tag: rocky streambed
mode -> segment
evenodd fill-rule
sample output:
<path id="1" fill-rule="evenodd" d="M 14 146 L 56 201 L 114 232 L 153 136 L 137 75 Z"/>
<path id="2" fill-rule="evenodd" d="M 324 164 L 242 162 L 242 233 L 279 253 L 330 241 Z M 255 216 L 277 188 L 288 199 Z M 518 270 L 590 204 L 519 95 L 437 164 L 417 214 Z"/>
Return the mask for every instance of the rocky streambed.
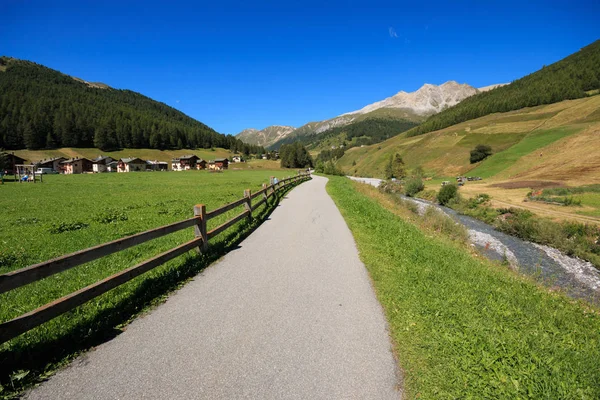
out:
<path id="1" fill-rule="evenodd" d="M 583 298 L 600 305 L 600 271 L 589 262 L 566 255 L 554 248 L 525 241 L 498 231 L 493 227 L 483 222 L 471 217 L 459 214 L 454 210 L 423 200 L 400 196 L 405 199 L 417 203 L 420 215 L 429 207 L 435 207 L 467 228 L 472 246 L 478 248 L 482 254 L 490 259 L 508 262 L 512 267 L 520 272 L 534 276 L 548 286 L 557 286 L 564 289 L 571 296 L 577 298 Z M 371 178 L 363 178 L 349 177 L 351 179 L 378 187 L 382 180 Z"/>

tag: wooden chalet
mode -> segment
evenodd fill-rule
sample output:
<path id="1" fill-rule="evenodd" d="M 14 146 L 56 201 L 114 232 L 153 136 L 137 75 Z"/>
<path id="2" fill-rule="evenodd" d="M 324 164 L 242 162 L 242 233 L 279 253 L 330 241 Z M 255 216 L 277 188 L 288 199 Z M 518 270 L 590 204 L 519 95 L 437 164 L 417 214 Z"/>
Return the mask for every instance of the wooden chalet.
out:
<path id="1" fill-rule="evenodd" d="M 93 165 L 92 161 L 86 158 L 74 158 L 65 160 L 60 163 L 63 174 L 79 174 L 93 171 Z"/>
<path id="2" fill-rule="evenodd" d="M 208 170 L 215 171 L 221 171 L 227 169 L 228 169 L 229 160 L 226 158 L 219 158 L 221 159 L 216 159 L 213 161 L 209 161 L 208 166 Z"/>
<path id="3" fill-rule="evenodd" d="M 112 157 L 99 155 L 100 156 L 92 160 L 93 164 L 93 172 L 96 173 L 107 172 L 108 170 L 108 165 L 112 162 L 114 161 Z"/>
<path id="4" fill-rule="evenodd" d="M 197 163 L 200 158 L 195 155 L 187 155 L 172 159 L 172 171 L 181 171 L 195 169 L 197 168 Z"/>
<path id="5" fill-rule="evenodd" d="M 121 158 L 117 164 L 117 172 L 121 173 L 122 172 L 126 172 L 145 171 L 147 167 L 146 161 L 139 158 Z"/>
<path id="6" fill-rule="evenodd" d="M 196 168 L 199 170 L 202 170 L 206 169 L 207 165 L 207 161 L 202 159 L 199 159 L 196 164 Z"/>

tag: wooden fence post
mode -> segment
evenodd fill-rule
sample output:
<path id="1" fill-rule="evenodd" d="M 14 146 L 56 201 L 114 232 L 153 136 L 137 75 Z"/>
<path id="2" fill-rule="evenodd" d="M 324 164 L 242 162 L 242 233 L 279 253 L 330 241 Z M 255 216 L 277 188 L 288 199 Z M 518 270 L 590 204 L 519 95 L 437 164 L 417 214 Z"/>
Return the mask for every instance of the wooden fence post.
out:
<path id="1" fill-rule="evenodd" d="M 246 202 L 244 205 L 245 209 L 248 211 L 248 215 L 247 217 L 248 221 L 251 221 L 252 219 L 252 214 L 251 195 L 251 191 L 250 189 L 246 189 L 244 192 L 244 198 L 246 198 Z"/>
<path id="2" fill-rule="evenodd" d="M 206 207 L 203 203 L 198 205 L 194 206 L 194 216 L 200 217 L 198 223 L 195 227 L 195 237 L 202 237 L 202 244 L 200 248 L 198 248 L 198 252 L 206 251 L 208 247 L 206 211 Z"/>
<path id="3" fill-rule="evenodd" d="M 268 206 L 268 200 L 267 185 L 268 184 L 264 183 L 262 184 L 263 194 L 262 196 L 266 205 Z"/>

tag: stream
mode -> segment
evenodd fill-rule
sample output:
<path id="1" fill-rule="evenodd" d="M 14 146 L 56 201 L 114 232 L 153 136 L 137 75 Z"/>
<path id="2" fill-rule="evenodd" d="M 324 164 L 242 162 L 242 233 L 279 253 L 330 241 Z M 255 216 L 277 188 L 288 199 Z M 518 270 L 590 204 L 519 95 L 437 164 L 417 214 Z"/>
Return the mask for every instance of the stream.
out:
<path id="1" fill-rule="evenodd" d="M 450 208 L 434 204 L 424 200 L 412 198 L 400 195 L 404 199 L 417 203 L 421 215 L 429 207 L 435 207 L 467 228 L 471 244 L 489 259 L 508 262 L 512 267 L 520 272 L 533 276 L 546 285 L 551 287 L 556 286 L 563 288 L 569 296 L 576 298 L 582 298 L 600 305 L 600 271 L 589 262 L 566 255 L 554 248 L 525 241 L 498 231 L 493 227 L 483 222 L 471 217 L 459 214 Z M 350 179 L 378 187 L 381 179 L 349 177 Z"/>

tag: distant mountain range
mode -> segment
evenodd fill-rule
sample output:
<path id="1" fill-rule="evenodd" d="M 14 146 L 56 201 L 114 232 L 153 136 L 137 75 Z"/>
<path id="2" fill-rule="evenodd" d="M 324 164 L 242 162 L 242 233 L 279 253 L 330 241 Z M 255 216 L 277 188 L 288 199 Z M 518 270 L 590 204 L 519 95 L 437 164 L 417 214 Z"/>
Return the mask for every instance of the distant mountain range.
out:
<path id="1" fill-rule="evenodd" d="M 267 143 L 271 144 L 276 142 L 283 138 L 284 138 L 291 134 L 295 129 L 294 127 L 288 126 L 273 125 L 261 130 L 254 129 L 252 128 L 246 129 L 236 135 L 238 139 L 250 144 L 254 144 Z"/>
<path id="2" fill-rule="evenodd" d="M 358 110 L 346 113 L 331 119 L 308 123 L 296 129 L 289 126 L 270 126 L 261 130 L 253 129 L 245 129 L 236 136 L 247 143 L 260 145 L 266 147 L 278 147 L 278 143 L 290 142 L 295 138 L 319 134 L 332 129 L 373 118 L 401 119 L 416 123 L 424 121 L 427 117 L 440 112 L 459 103 L 469 97 L 482 92 L 490 90 L 503 84 L 493 85 L 478 89 L 466 84 L 460 84 L 454 81 L 449 81 L 441 85 L 424 84 L 418 91 L 408 93 L 403 91 L 385 99 L 368 105 Z"/>

